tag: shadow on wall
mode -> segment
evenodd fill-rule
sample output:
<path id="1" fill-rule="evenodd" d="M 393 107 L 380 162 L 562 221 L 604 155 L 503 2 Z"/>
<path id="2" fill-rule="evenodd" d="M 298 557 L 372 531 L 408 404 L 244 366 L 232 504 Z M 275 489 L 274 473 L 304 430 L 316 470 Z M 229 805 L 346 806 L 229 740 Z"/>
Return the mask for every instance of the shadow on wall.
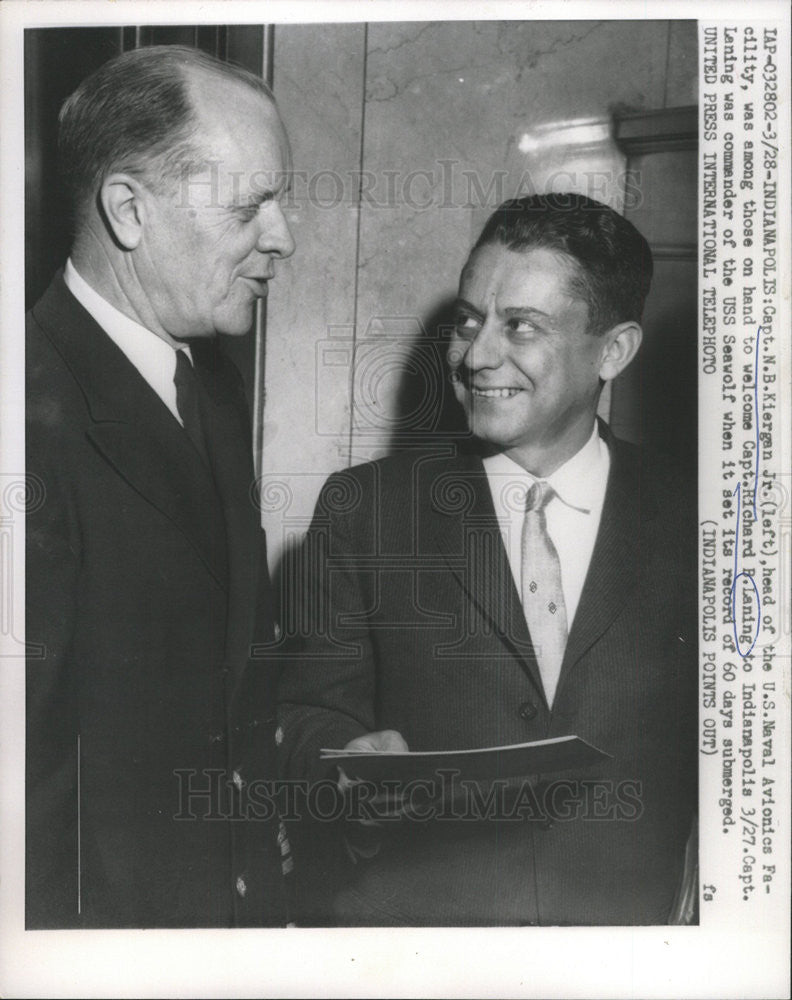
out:
<path id="1" fill-rule="evenodd" d="M 450 378 L 446 355 L 454 320 L 454 297 L 440 302 L 422 325 L 421 333 L 414 339 L 402 369 L 399 385 L 393 402 L 392 423 L 385 451 L 389 454 L 411 447 L 429 447 L 433 449 L 452 452 L 470 447 L 471 437 L 467 429 L 463 412 L 456 400 Z"/>

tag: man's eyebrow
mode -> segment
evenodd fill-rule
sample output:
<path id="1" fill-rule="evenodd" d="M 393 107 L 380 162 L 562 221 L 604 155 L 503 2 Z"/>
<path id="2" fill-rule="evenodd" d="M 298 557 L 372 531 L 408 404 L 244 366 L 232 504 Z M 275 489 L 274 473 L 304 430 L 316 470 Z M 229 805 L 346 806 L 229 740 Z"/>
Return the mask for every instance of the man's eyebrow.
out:
<path id="1" fill-rule="evenodd" d="M 522 307 L 517 306 L 515 307 L 507 307 L 500 311 L 507 319 L 516 316 L 524 316 L 528 315 L 540 317 L 547 319 L 552 319 L 551 315 L 535 307 L 528 306 Z"/>
<path id="2" fill-rule="evenodd" d="M 531 316 L 540 317 L 547 320 L 552 319 L 551 315 L 535 307 L 527 306 L 511 306 L 497 311 L 506 318 L 525 316 Z M 463 310 L 479 317 L 484 316 L 478 309 L 464 299 L 458 297 L 455 301 L 454 306 L 454 310 Z"/>
<path id="3" fill-rule="evenodd" d="M 459 296 L 454 303 L 454 310 L 464 310 L 472 314 L 480 317 L 483 314 L 471 304 Z"/>
<path id="4" fill-rule="evenodd" d="M 259 189 L 240 197 L 239 203 L 245 206 L 259 205 L 264 201 L 272 197 L 274 191 L 267 189 Z"/>
<path id="5" fill-rule="evenodd" d="M 250 193 L 240 195 L 237 203 L 244 206 L 259 205 L 264 201 L 290 192 L 293 188 L 293 179 L 291 171 L 283 174 L 279 173 L 274 176 L 271 183 L 255 185 Z"/>

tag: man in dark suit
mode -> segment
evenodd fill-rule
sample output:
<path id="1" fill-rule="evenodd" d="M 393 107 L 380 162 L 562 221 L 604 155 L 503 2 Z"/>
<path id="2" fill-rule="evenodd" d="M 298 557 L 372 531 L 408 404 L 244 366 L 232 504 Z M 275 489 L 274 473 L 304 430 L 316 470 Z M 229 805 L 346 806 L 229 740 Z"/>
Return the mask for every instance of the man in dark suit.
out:
<path id="1" fill-rule="evenodd" d="M 289 777 L 329 780 L 337 769 L 319 757 L 320 748 L 405 751 L 461 750 L 578 735 L 609 755 L 598 763 L 476 786 L 438 774 L 427 785 L 390 787 L 380 803 L 342 774 L 348 804 L 350 865 L 333 903 L 333 920 L 349 924 L 654 924 L 671 919 L 696 803 L 696 563 L 694 493 L 661 462 L 616 439 L 596 416 L 601 389 L 631 362 L 642 340 L 640 319 L 652 272 L 650 248 L 633 226 L 609 208 L 581 196 L 531 196 L 504 204 L 489 220 L 462 273 L 448 358 L 455 389 L 476 443 L 468 455 L 440 449 L 406 452 L 334 475 L 324 487 L 306 543 L 304 598 L 315 613 L 281 682 L 279 715 L 282 770 Z M 402 807 L 395 820 L 384 816 L 394 799 Z M 331 828 L 314 816 L 314 836 Z"/>
<path id="2" fill-rule="evenodd" d="M 72 201 L 75 227 L 71 257 L 27 319 L 27 471 L 42 483 L 45 501 L 27 520 L 27 637 L 44 651 L 27 662 L 26 920 L 28 928 L 262 925 L 286 922 L 278 830 L 272 823 L 236 821 L 235 793 L 254 777 L 272 777 L 274 700 L 266 662 L 248 662 L 250 643 L 270 640 L 274 629 L 263 532 L 249 494 L 253 477 L 249 421 L 240 375 L 217 347 L 216 334 L 244 335 L 251 327 L 256 299 L 265 296 L 275 260 L 292 254 L 294 246 L 279 200 L 285 185 L 289 145 L 271 94 L 258 78 L 187 48 L 155 47 L 129 52 L 109 62 L 81 84 L 60 112 L 59 153 Z"/>

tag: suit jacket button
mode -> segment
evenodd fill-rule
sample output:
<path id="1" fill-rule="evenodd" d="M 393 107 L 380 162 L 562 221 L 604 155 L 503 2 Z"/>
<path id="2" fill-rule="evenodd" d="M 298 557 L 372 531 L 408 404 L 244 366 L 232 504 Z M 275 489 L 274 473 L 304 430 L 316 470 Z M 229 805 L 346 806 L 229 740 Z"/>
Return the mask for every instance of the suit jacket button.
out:
<path id="1" fill-rule="evenodd" d="M 520 704 L 518 711 L 519 716 L 526 721 L 531 721 L 537 716 L 537 708 L 532 702 L 527 701 Z"/>

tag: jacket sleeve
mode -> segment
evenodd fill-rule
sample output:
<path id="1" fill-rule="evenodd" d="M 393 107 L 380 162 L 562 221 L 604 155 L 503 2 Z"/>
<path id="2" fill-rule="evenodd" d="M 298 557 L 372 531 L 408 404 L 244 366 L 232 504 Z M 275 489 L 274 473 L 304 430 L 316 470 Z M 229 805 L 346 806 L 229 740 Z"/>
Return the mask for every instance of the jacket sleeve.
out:
<path id="1" fill-rule="evenodd" d="M 331 475 L 323 488 L 305 541 L 287 568 L 287 594 L 295 595 L 283 623 L 287 638 L 279 694 L 280 773 L 286 778 L 314 780 L 334 773 L 334 768 L 321 765 L 318 752 L 323 748 L 343 748 L 351 739 L 376 729 L 376 676 L 375 649 L 367 622 L 376 594 L 370 557 L 374 554 L 372 532 L 374 506 L 366 472 L 370 467 Z"/>
<path id="2" fill-rule="evenodd" d="M 78 742 L 79 724 L 75 707 L 75 678 L 70 660 L 70 647 L 77 610 L 77 592 L 80 567 L 79 528 L 68 501 L 68 491 L 58 472 L 63 445 L 55 428 L 36 423 L 35 419 L 27 425 L 27 475 L 31 499 L 26 514 L 26 640 L 28 644 L 26 675 L 26 926 L 31 927 L 66 927 L 79 925 L 78 900 Z M 28 407 L 35 417 L 36 400 L 28 399 Z"/>

